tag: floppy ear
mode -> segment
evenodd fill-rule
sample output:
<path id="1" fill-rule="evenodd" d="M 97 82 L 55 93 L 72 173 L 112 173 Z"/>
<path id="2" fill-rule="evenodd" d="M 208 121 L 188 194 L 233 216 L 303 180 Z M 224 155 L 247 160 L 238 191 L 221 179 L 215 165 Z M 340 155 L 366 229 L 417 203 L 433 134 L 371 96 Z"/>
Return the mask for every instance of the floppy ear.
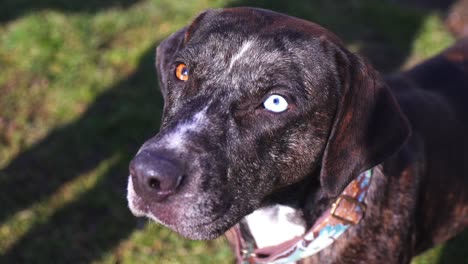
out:
<path id="1" fill-rule="evenodd" d="M 337 57 L 337 62 L 342 85 L 342 89 L 339 94 L 338 106 L 334 121 L 323 156 L 320 179 L 322 187 L 328 196 L 337 196 L 345 188 L 348 183 L 362 172 L 380 163 L 399 150 L 411 133 L 409 123 L 401 111 L 397 102 L 378 72 L 356 55 L 347 52 Z"/>
<path id="2" fill-rule="evenodd" d="M 190 38 L 192 34 L 196 29 L 201 21 L 209 11 L 205 11 L 197 16 L 193 22 L 187 27 L 185 27 L 175 33 L 174 33 L 160 43 L 156 50 L 156 66 L 160 89 L 163 96 L 166 97 L 167 92 L 168 78 L 170 74 L 174 74 L 171 71 L 172 63 L 174 63 L 174 58 L 178 51 L 183 48 Z"/>

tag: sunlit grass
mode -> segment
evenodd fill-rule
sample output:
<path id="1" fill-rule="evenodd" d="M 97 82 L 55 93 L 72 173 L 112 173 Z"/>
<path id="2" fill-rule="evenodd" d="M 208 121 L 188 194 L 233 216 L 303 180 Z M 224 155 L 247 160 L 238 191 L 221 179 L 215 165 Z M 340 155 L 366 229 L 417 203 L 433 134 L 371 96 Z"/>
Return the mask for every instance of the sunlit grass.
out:
<path id="1" fill-rule="evenodd" d="M 423 60 L 437 54 L 448 47 L 456 41 L 450 34 L 444 26 L 441 16 L 436 14 L 431 14 L 426 17 L 417 35 L 412 44 L 412 50 L 410 58 L 406 62 L 404 67 L 407 68 L 413 66 Z"/>
<path id="2" fill-rule="evenodd" d="M 232 263 L 233 257 L 229 247 L 226 246 L 224 238 L 206 242 L 202 241 L 190 241 L 179 237 L 172 232 L 165 228 L 153 223 L 146 223 L 143 229 L 136 231 L 125 241 L 124 241 L 101 259 L 94 262 L 95 263 L 152 263 L 156 261 L 160 263 L 186 264 L 189 259 L 191 263 Z"/>

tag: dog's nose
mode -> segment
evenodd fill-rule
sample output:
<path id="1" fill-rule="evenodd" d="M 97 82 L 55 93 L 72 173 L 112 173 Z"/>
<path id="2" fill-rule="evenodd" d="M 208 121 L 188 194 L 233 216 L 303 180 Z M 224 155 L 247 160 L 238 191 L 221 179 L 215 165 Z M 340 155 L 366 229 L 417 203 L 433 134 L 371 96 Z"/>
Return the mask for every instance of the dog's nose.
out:
<path id="1" fill-rule="evenodd" d="M 142 151 L 130 162 L 130 172 L 136 194 L 145 199 L 150 199 L 159 202 L 165 198 L 175 193 L 184 176 L 184 171 L 181 165 L 175 161 L 153 152 L 149 151 Z"/>

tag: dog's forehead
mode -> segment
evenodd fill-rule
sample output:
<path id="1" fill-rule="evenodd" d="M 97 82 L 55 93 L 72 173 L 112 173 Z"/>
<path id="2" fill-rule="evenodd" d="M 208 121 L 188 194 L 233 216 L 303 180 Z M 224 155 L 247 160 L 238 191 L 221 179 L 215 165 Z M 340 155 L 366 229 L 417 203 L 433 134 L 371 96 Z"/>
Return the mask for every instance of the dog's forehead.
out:
<path id="1" fill-rule="evenodd" d="M 194 71 L 198 78 L 203 79 L 205 86 L 215 82 L 234 85 L 245 84 L 245 80 L 255 81 L 261 79 L 267 74 L 276 73 L 268 79 L 272 83 L 276 79 L 287 79 L 291 66 L 302 60 L 310 58 L 312 49 L 321 50 L 321 44 L 325 41 L 329 42 L 340 43 L 339 39 L 328 31 L 314 23 L 266 10 L 250 8 L 230 8 L 228 9 L 210 10 L 203 14 L 189 27 L 185 36 L 185 50 L 183 58 L 191 58 L 195 65 Z M 321 61 L 319 52 L 314 52 L 316 61 Z"/>
<path id="2" fill-rule="evenodd" d="M 263 34 L 264 35 L 292 33 L 297 35 L 300 34 L 305 37 L 317 38 L 331 42 L 337 45 L 342 45 L 342 41 L 334 34 L 321 26 L 315 23 L 309 21 L 268 10 L 256 8 L 241 7 L 229 8 L 209 10 L 203 13 L 195 19 L 188 29 L 185 38 L 186 42 L 197 35 L 202 38 L 207 36 L 203 34 L 210 33 L 208 34 L 217 33 L 223 35 L 235 33 L 245 35 Z"/>

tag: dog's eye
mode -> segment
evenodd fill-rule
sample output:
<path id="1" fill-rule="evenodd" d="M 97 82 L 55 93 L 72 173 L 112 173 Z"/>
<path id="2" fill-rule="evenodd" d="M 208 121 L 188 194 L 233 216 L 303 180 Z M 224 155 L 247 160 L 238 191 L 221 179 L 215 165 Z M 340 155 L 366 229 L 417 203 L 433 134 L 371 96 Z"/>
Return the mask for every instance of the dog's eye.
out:
<path id="1" fill-rule="evenodd" d="M 188 72 L 188 68 L 185 64 L 181 63 L 177 65 L 175 72 L 176 77 L 180 80 L 183 81 L 187 81 L 189 78 Z"/>
<path id="2" fill-rule="evenodd" d="M 288 103 L 285 98 L 279 95 L 275 94 L 270 96 L 263 102 L 263 104 L 264 108 L 272 112 L 278 113 L 283 112 L 288 109 Z"/>

